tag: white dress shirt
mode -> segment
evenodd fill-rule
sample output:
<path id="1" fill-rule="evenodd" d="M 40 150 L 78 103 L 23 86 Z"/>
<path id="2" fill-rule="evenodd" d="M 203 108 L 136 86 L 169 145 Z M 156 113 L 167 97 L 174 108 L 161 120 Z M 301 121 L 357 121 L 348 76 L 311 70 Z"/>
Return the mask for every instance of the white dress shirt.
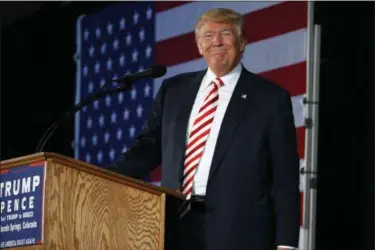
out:
<path id="1" fill-rule="evenodd" d="M 235 87 L 242 71 L 242 65 L 240 62 L 231 72 L 224 76 L 220 77 L 224 84 L 225 85 L 219 88 L 219 95 L 218 104 L 214 119 L 212 124 L 210 133 L 206 142 L 205 148 L 195 174 L 193 184 L 193 189 L 192 193 L 196 195 L 205 195 L 206 190 L 206 186 L 214 152 L 219 132 L 224 116 L 226 110 Z M 203 78 L 199 89 L 190 115 L 187 134 L 188 137 L 194 121 L 200 108 L 203 104 L 204 99 L 208 94 L 210 90 L 210 84 L 217 76 L 209 69 Z"/>
<path id="2" fill-rule="evenodd" d="M 205 195 L 207 182 L 213 156 L 222 122 L 231 97 L 239 79 L 242 69 L 242 65 L 240 62 L 233 70 L 224 76 L 220 77 L 224 84 L 219 90 L 219 99 L 217 108 L 209 136 L 206 142 L 206 145 L 199 163 L 194 177 L 192 193 L 196 195 Z M 203 78 L 194 103 L 189 119 L 187 135 L 188 136 L 191 130 L 194 121 L 200 108 L 203 104 L 204 98 L 207 96 L 210 89 L 209 84 L 217 77 L 209 68 Z M 286 246 L 277 246 L 291 249 L 295 249 L 294 247 Z"/>

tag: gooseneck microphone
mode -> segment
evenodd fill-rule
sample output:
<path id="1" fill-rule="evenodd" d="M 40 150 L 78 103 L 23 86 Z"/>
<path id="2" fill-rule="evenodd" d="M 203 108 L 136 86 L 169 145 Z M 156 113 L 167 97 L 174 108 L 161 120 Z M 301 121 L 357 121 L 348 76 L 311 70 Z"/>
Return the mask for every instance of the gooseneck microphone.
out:
<path id="1" fill-rule="evenodd" d="M 108 81 L 96 92 L 93 95 L 77 104 L 69 111 L 67 112 L 53 123 L 45 132 L 39 141 L 35 152 L 43 152 L 45 146 L 49 139 L 57 128 L 68 118 L 80 110 L 84 107 L 89 105 L 98 99 L 103 97 L 109 95 L 116 93 L 125 91 L 129 91 L 135 82 L 142 79 L 147 78 L 156 78 L 161 77 L 165 75 L 167 71 L 167 67 L 160 65 L 156 65 L 148 69 L 140 72 L 129 74 L 122 78 L 115 79 Z M 106 86 L 112 82 L 117 82 L 119 86 L 113 89 L 105 90 Z"/>

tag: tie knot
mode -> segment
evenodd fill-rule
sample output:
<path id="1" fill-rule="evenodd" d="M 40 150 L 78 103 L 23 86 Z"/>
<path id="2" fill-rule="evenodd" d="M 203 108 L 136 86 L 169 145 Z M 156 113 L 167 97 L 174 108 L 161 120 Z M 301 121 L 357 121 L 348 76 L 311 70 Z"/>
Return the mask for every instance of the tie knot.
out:
<path id="1" fill-rule="evenodd" d="M 224 86 L 224 82 L 218 77 L 216 78 L 211 82 L 215 84 L 218 89 L 223 86 Z"/>

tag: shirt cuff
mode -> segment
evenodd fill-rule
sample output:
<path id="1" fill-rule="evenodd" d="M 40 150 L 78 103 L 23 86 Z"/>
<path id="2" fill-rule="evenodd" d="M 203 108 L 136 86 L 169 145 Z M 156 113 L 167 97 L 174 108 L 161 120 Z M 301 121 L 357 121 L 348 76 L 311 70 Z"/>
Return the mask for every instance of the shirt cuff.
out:
<path id="1" fill-rule="evenodd" d="M 276 247 L 281 247 L 289 249 L 295 249 L 296 250 L 297 248 L 290 246 L 289 246 L 280 245 Z"/>

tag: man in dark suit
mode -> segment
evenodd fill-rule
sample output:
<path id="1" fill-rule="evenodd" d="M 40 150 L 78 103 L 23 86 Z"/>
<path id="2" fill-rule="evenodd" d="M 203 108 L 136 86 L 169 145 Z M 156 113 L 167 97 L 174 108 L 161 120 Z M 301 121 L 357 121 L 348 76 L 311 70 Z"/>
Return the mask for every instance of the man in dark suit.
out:
<path id="1" fill-rule="evenodd" d="M 162 164 L 162 186 L 174 190 L 178 189 L 186 196 L 187 202 L 181 211 L 178 233 L 179 245 L 176 249 L 209 250 L 252 249 L 256 250 L 291 249 L 298 247 L 299 229 L 299 158 L 297 154 L 296 135 L 290 97 L 287 91 L 269 81 L 246 70 L 240 62 L 247 43 L 243 20 L 239 14 L 227 9 L 214 9 L 203 14 L 197 24 L 195 32 L 198 49 L 208 64 L 208 69 L 204 71 L 180 74 L 164 81 L 155 99 L 151 115 L 134 146 L 111 166 L 114 171 L 136 178 L 142 178 L 158 165 Z"/>

